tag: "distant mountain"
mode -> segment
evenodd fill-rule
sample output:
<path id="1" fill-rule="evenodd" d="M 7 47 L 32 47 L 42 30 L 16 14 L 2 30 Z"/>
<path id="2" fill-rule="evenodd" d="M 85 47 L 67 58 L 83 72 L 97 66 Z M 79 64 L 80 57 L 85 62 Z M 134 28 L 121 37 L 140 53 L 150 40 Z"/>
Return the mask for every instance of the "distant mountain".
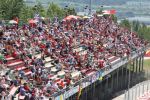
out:
<path id="1" fill-rule="evenodd" d="M 111 4 L 119 5 L 117 4 L 122 4 L 128 1 L 132 1 L 130 0 L 92 0 L 92 4 L 104 4 L 111 5 L 109 4 L 113 5 Z M 70 3 L 68 2 L 78 3 L 89 4 L 90 2 L 90 0 L 38 0 L 43 3 L 52 2 L 57 2 L 55 1 L 60 2 L 67 2 Z M 33 2 L 31 3 L 38 1 L 36 0 L 24 0 L 27 2 Z"/>
<path id="2" fill-rule="evenodd" d="M 101 4 L 114 5 L 115 4 L 116 5 L 123 4 L 129 1 L 142 1 L 140 2 L 146 1 L 150 1 L 148 0 L 91 0 L 93 4 Z M 89 4 L 90 2 L 90 0 L 24 0 L 27 2 L 34 2 L 39 1 L 43 3 L 52 2 L 69 2 L 67 3 L 71 2 L 76 3 L 80 3 Z"/>

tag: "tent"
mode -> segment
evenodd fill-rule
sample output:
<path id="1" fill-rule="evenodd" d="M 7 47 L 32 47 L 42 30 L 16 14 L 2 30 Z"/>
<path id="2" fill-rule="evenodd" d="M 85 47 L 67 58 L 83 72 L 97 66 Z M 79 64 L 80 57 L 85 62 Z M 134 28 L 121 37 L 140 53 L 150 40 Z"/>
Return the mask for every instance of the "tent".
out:
<path id="1" fill-rule="evenodd" d="M 33 24 L 37 23 L 39 21 L 32 19 L 28 21 L 28 23 Z"/>

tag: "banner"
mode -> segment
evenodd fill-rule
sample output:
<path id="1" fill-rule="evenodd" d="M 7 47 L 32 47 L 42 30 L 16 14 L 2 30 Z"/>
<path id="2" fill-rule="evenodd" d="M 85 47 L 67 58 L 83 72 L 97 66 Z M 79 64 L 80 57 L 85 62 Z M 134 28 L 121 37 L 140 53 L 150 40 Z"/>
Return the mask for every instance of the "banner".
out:
<path id="1" fill-rule="evenodd" d="M 91 78 L 91 82 L 93 83 L 99 79 L 99 72 L 96 72 L 96 74 L 93 74 Z"/>
<path id="2" fill-rule="evenodd" d="M 82 93 L 82 86 L 80 84 L 78 92 L 77 100 L 80 100 L 80 97 Z"/>
<path id="3" fill-rule="evenodd" d="M 89 78 L 87 79 L 83 81 L 82 80 L 81 86 L 82 84 L 82 88 L 84 88 L 90 85 L 91 83 L 89 80 Z"/>
<path id="4" fill-rule="evenodd" d="M 78 92 L 79 88 L 79 84 L 78 86 L 71 88 L 68 92 L 67 90 L 64 94 L 64 99 L 66 99 Z"/>
<path id="5" fill-rule="evenodd" d="M 101 71 L 99 71 L 99 79 L 98 80 L 102 81 L 103 79 L 102 74 L 104 73 Z"/>
<path id="6" fill-rule="evenodd" d="M 64 95 L 62 93 L 59 97 L 58 95 L 54 100 L 65 100 L 64 97 Z"/>

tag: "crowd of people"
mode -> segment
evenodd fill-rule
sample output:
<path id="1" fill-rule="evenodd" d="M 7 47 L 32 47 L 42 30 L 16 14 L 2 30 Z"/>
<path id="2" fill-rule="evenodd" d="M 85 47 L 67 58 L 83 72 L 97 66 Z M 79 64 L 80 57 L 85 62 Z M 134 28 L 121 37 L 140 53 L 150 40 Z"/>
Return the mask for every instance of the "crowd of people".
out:
<path id="1" fill-rule="evenodd" d="M 8 26 L 4 25 L 0 26 L 0 64 L 1 73 L 0 80 L 0 94 L 3 100 L 10 100 L 7 98 L 19 98 L 19 100 L 34 100 L 37 98 L 45 100 L 47 99 L 44 97 L 49 97 L 53 94 L 67 87 L 72 86 L 80 79 L 86 77 L 89 71 L 96 71 L 108 66 L 112 68 L 110 59 L 107 58 L 114 55 L 115 59 L 130 55 L 131 52 L 138 50 L 138 48 L 144 47 L 147 43 L 138 37 L 136 33 L 132 32 L 125 28 L 121 27 L 113 21 L 111 16 L 99 16 L 94 15 L 93 17 L 86 19 L 75 19 L 63 21 L 46 22 L 42 21 L 35 23 L 31 25 L 24 25 L 18 28 L 17 25 Z"/>

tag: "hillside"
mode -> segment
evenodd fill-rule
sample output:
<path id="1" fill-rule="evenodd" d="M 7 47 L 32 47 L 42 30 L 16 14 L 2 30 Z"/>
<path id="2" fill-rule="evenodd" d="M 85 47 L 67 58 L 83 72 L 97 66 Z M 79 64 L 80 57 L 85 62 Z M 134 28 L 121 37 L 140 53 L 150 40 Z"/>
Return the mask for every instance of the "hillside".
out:
<path id="1" fill-rule="evenodd" d="M 103 5 L 103 9 L 116 9 L 117 11 L 117 16 L 122 19 L 123 18 L 133 17 L 138 16 L 150 16 L 150 11 L 149 13 L 150 7 L 150 0 L 92 0 L 92 10 L 96 10 L 101 8 L 99 7 Z M 61 6 L 61 7 L 65 7 L 66 5 L 70 7 L 74 7 L 75 8 L 77 12 L 85 12 L 85 6 L 89 6 L 90 2 L 90 0 L 39 0 L 46 9 L 48 5 L 51 2 L 53 2 Z M 37 0 L 26 0 L 26 3 L 29 5 L 33 5 L 35 4 Z"/>

